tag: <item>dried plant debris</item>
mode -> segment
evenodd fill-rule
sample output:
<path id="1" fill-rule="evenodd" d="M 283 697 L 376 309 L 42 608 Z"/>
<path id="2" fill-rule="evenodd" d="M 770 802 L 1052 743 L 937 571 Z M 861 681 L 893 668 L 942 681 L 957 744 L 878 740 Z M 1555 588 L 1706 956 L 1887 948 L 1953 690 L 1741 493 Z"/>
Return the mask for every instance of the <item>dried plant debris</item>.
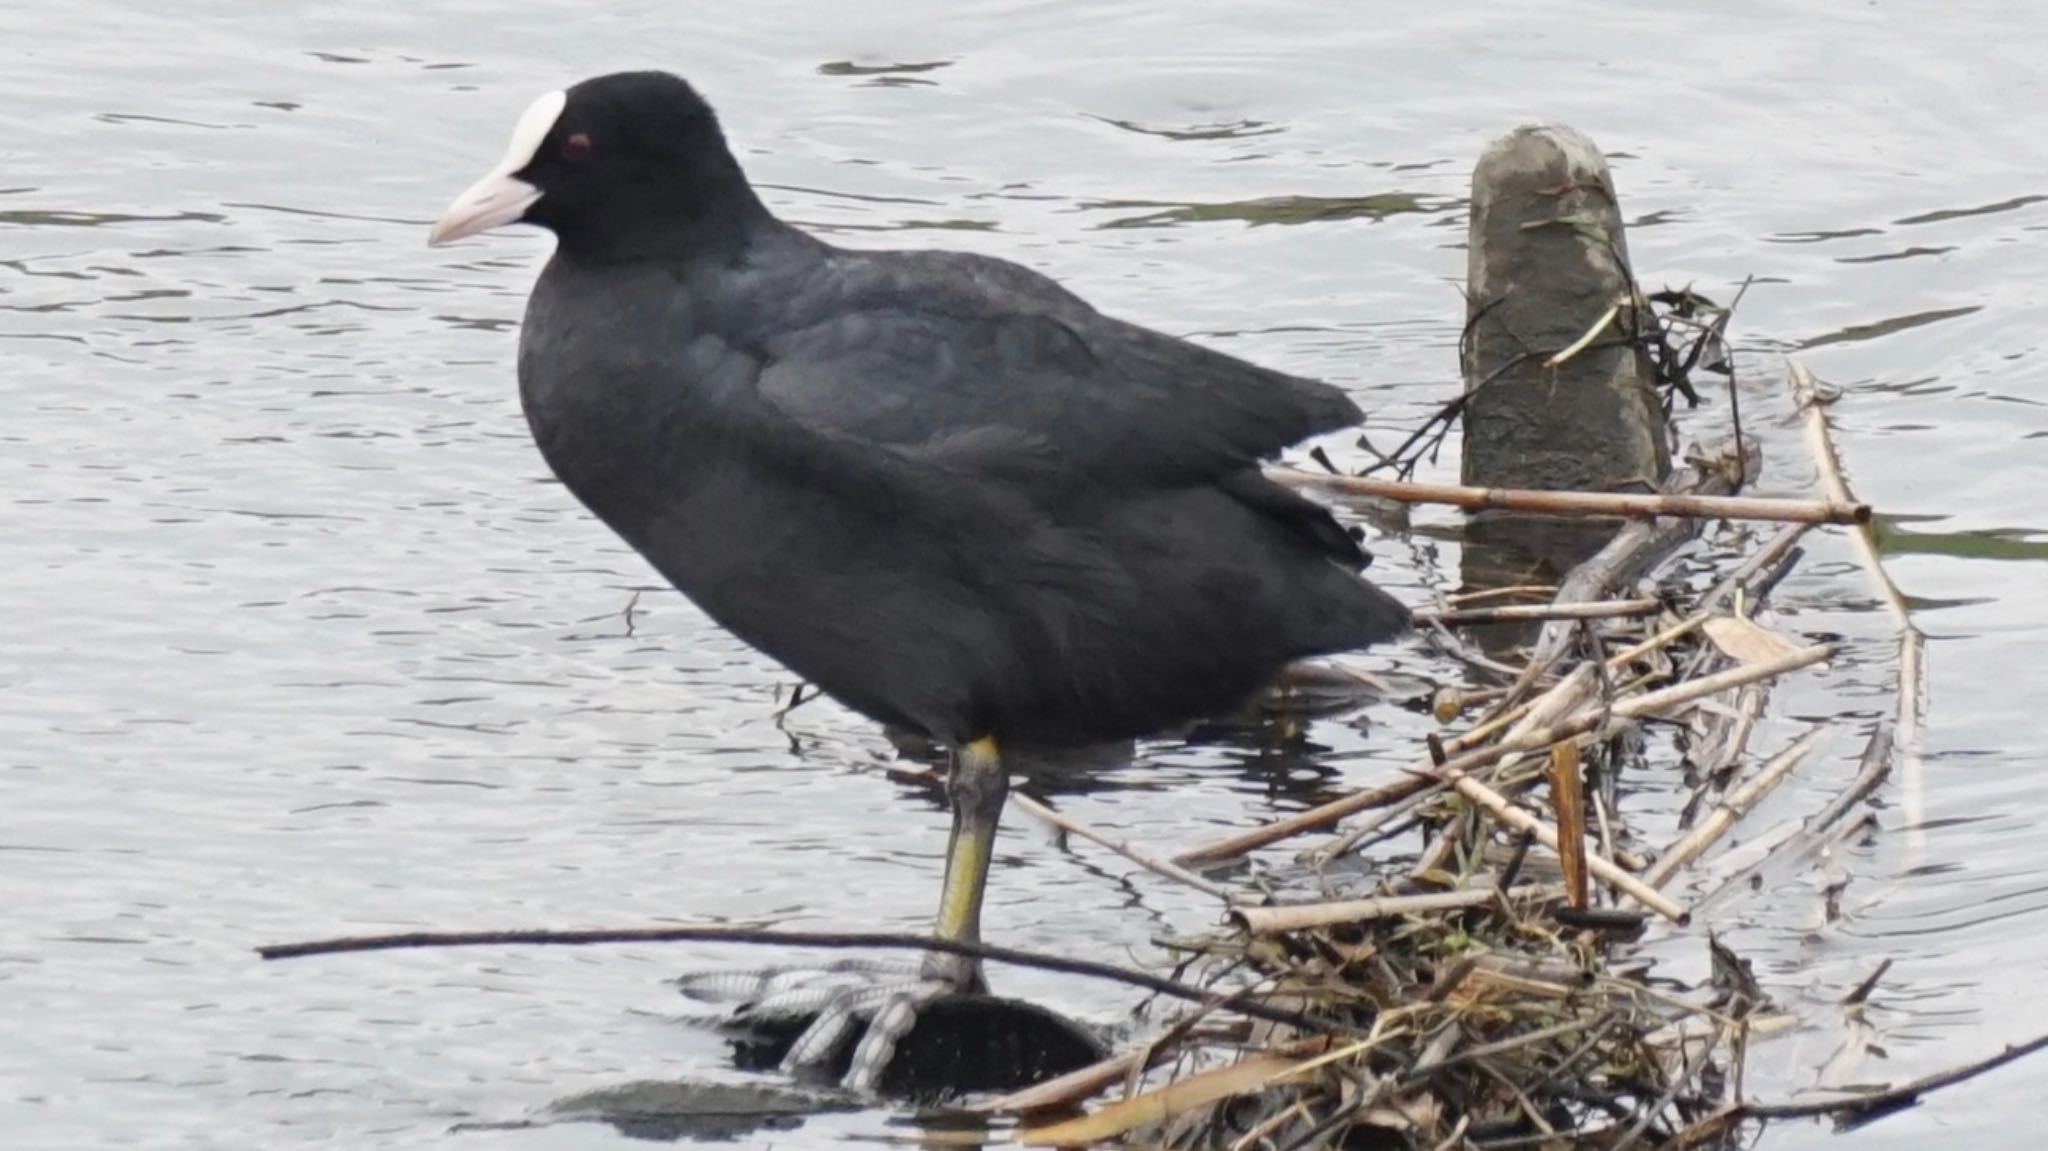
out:
<path id="1" fill-rule="evenodd" d="M 1380 451 L 1365 437 L 1358 444 L 1376 460 L 1360 473 L 1368 476 L 1383 472 L 1403 480 L 1411 479 L 1423 464 L 1437 464 L 1443 443 L 1458 424 L 1473 393 L 1508 377 L 1510 370 L 1538 358 L 1554 367 L 1590 349 L 1632 345 L 1641 348 L 1651 364 L 1654 383 L 1668 418 L 1678 397 L 1694 408 L 1703 401 L 1694 384 L 1694 373 L 1702 371 L 1725 377 L 1739 456 L 1743 445 L 1734 364 L 1726 339 L 1728 325 L 1751 281 L 1746 280 L 1725 306 L 1694 291 L 1690 286 L 1647 293 L 1631 281 L 1627 297 L 1616 301 L 1580 338 L 1564 348 L 1547 351 L 1536 348 L 1506 362 L 1445 403 L 1390 451 Z M 1476 314 L 1460 337 L 1460 364 L 1471 363 Z"/>
<path id="2" fill-rule="evenodd" d="M 1712 981 L 1691 989 L 1653 983 L 1629 964 L 1632 943 L 1653 917 L 1683 923 L 1690 913 L 1658 888 L 1730 826 L 1755 789 L 1701 804 L 1716 815 L 1661 852 L 1636 835 L 1603 781 L 1622 758 L 1643 753 L 1640 724 L 1710 733 L 1741 721 L 1734 700 L 1824 660 L 1832 648 L 1773 633 L 1750 617 L 1740 657 L 1722 651 L 1708 622 L 1738 619 L 1708 593 L 1670 601 L 1654 616 L 1583 620 L 1566 613 L 1551 626 L 1582 631 L 1549 675 L 1537 677 L 1518 702 L 1498 695 L 1463 734 L 1434 741 L 1411 770 L 1416 790 L 1360 812 L 1354 822 L 1380 824 L 1391 810 L 1425 830 L 1426 849 L 1369 889 L 1309 903 L 1234 906 L 1226 930 L 1181 943 L 1224 988 L 1262 987 L 1270 997 L 1362 1038 L 1340 1038 L 1263 1024 L 1236 1041 L 1183 1045 L 1181 1066 L 1211 1089 L 1182 1096 L 1142 1093 L 1068 1126 L 1024 1132 L 1026 1139 L 1106 1138 L 1105 1123 L 1137 1143 L 1179 1147 L 1669 1146 L 1728 1107 L 1746 1043 L 1785 1023 L 1735 954 L 1715 946 Z M 1339 859 L 1360 848 L 1355 827 L 1340 825 L 1307 851 L 1304 872 L 1320 869 L 1326 887 Z M 1764 769 L 1780 779 L 1822 736 L 1802 735 L 1798 753 Z M 1238 1088 L 1225 1099 L 1209 1098 L 1220 1081 Z M 1313 887 L 1308 873 L 1284 890 Z"/>
<path id="3" fill-rule="evenodd" d="M 1807 523 L 1733 532 L 1749 542 L 1709 576 L 1695 562 L 1683 580 L 1664 570 L 1698 525 L 1640 524 L 1552 587 L 1505 589 L 1450 598 L 1432 618 L 1443 632 L 1489 620 L 1482 609 L 1543 606 L 1509 615 L 1544 621 L 1521 650 L 1467 661 L 1466 683 L 1435 686 L 1415 703 L 1454 730 L 1431 736 L 1402 775 L 1316 809 L 1180 852 L 1174 867 L 1212 866 L 1296 836 L 1319 835 L 1287 865 L 1259 871 L 1260 888 L 1224 889 L 1224 926 L 1201 937 L 1168 940 L 1190 973 L 1222 993 L 1254 994 L 1319 1021 L 1316 1027 L 1257 1022 L 1226 1026 L 1227 1013 L 1195 1013 L 1167 1036 L 1085 1074 L 977 1108 L 1025 1114 L 1020 1142 L 1067 1147 L 1103 1142 L 1169 1148 L 1735 1148 L 1764 1116 L 1835 1113 L 1846 1122 L 1873 1112 L 1884 1093 L 1788 1107 L 1746 1100 L 1742 1069 L 1749 1048 L 1794 1025 L 1739 956 L 1673 896 L 1675 880 L 1839 732 L 1816 722 L 1778 747 L 1750 748 L 1774 685 L 1788 675 L 1822 673 L 1835 645 L 1784 631 L 1767 612 L 1770 593 L 1799 558 Z M 1808 867 L 1823 848 L 1869 826 L 1861 804 L 1884 778 L 1897 723 L 1876 723 L 1857 779 L 1744 874 Z M 1675 386 L 1697 368 L 1728 373 L 1720 343 L 1727 313 L 1688 293 L 1662 293 L 1661 362 Z M 1635 827 L 1615 778 L 1654 760 L 1692 790 L 1678 813 Z M 1699 940 L 1705 974 L 1693 986 L 1656 976 L 1635 949 L 1658 920 Z M 1729 492 L 1754 473 L 1754 443 L 1696 456 L 1689 490 Z M 1071 1108 L 1107 1086 L 1116 1099 L 1076 1118 Z M 1735 880 L 1706 891 L 1705 904 L 1730 898 Z M 1908 665 L 1901 697 L 1919 698 Z M 1831 499 L 1852 498 L 1830 477 Z"/>

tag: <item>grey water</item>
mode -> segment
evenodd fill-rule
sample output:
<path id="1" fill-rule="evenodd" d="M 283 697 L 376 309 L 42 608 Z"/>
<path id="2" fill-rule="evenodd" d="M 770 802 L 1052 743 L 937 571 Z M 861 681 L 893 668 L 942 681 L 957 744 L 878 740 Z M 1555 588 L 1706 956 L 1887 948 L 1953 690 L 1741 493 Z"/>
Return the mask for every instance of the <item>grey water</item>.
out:
<path id="1" fill-rule="evenodd" d="M 1886 556 L 1929 638 L 1928 718 L 1914 778 L 1888 787 L 1873 841 L 1715 916 L 1778 1002 L 1807 1016 L 1749 1082 L 1758 1096 L 1794 1095 L 1842 1041 L 1835 1002 L 1886 959 L 1860 1082 L 1923 1074 L 2048 1029 L 2048 872 L 2044 843 L 2048 610 L 2048 157 L 2047 8 L 1986 2 L 1476 3 L 757 3 L 135 4 L 0 5 L 0 1029 L 0 1141 L 13 1147 L 623 1147 L 630 1138 L 603 1124 L 502 1129 L 576 1093 L 647 1079 L 741 1082 L 716 1038 L 675 1022 L 674 973 L 778 957 L 688 946 L 404 953 L 260 964 L 255 944 L 360 931 L 721 921 L 920 930 L 933 901 L 946 819 L 928 790 L 898 781 L 882 734 L 825 702 L 773 718 L 791 677 L 710 625 L 551 484 L 519 418 L 511 371 L 522 299 L 548 241 L 513 233 L 428 251 L 426 224 L 489 163 L 532 96 L 592 73 L 642 65 L 683 71 L 712 98 L 772 206 L 843 244 L 965 247 L 1027 262 L 1120 314 L 1355 391 L 1382 445 L 1455 389 L 1467 175 L 1487 139 L 1525 119 L 1570 121 L 1609 150 L 1642 278 L 1725 298 L 1754 276 L 1735 321 L 1744 404 L 1774 491 L 1803 492 L 1814 476 L 1785 403 L 1779 356 L 1792 352 L 1844 393 L 1833 416 L 1850 481 L 1885 514 Z M 1383 778 L 1411 756 L 1429 721 L 1389 705 L 1315 724 L 1308 757 L 1222 744 L 1149 744 L 1137 763 L 1050 789 L 1072 815 L 1168 850 Z M 1797 819 L 1852 771 L 1863 731 L 1892 708 L 1891 630 L 1841 533 L 1823 532 L 1775 599 L 1774 627 L 1847 641 L 1837 666 L 1786 684 L 1753 746 L 1769 751 L 1812 721 L 1841 729 L 1755 826 Z M 1002 943 L 1147 962 L 1153 936 L 1212 926 L 1213 906 L 1085 846 L 1070 853 L 1014 813 L 1002 839 L 987 928 Z M 2047 1065 L 2020 1063 L 1852 1136 L 1848 1146 L 2026 1148 Z M 1415 604 L 1458 584 L 1454 538 L 1376 537 L 1376 578 Z M 1001 988 L 1106 1023 L 1136 1002 L 1122 988 L 1003 969 Z M 900 1135 L 886 1109 L 826 1115 L 749 1141 L 818 1148 Z M 1363 666 L 1431 681 L 1457 671 L 1413 644 L 1368 655 Z M 1704 929 L 1655 945 L 1676 972 L 1704 967 Z M 1820 1146 L 1818 1126 L 1771 1130 L 1767 1148 Z M 1840 919 L 1823 919 L 1821 884 L 1846 880 Z M 1692 425 L 1718 435 L 1727 407 L 1718 396 Z"/>

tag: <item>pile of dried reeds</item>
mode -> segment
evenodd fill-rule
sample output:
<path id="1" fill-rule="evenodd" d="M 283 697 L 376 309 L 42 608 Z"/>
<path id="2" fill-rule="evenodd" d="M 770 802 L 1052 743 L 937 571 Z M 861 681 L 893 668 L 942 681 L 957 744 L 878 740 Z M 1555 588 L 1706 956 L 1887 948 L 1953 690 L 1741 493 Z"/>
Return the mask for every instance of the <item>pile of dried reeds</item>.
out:
<path id="1" fill-rule="evenodd" d="M 1164 1147 L 1733 1147 L 1745 1119 L 1771 1111 L 1745 1103 L 1741 1079 L 1745 1046 L 1780 1023 L 1742 961 L 1699 930 L 1714 976 L 1698 988 L 1650 979 L 1631 946 L 1653 919 L 1684 927 L 1696 912 L 1664 893 L 1675 878 L 1816 751 L 1830 731 L 1817 725 L 1763 757 L 1747 748 L 1773 682 L 1824 663 L 1836 649 L 1775 631 L 1752 618 L 1801 553 L 1800 538 L 1814 523 L 1845 523 L 1861 538 L 1869 514 L 1842 485 L 1812 379 L 1792 364 L 1792 379 L 1827 490 L 1824 501 L 1730 499 L 1746 469 L 1735 454 L 1700 462 L 1664 496 L 1596 497 L 1369 484 L 1371 496 L 1642 516 L 1554 587 L 1496 589 L 1421 616 L 1440 648 L 1472 668 L 1471 685 L 1438 693 L 1434 711 L 1447 728 L 1394 780 L 1166 860 L 1029 805 L 1039 814 L 1228 902 L 1224 930 L 1174 944 L 1209 984 L 1311 1016 L 1316 1029 L 1197 1012 L 1148 1046 L 1071 1077 L 985 1104 L 986 1111 L 1043 1112 L 1124 1081 L 1123 1097 L 1081 1117 L 1026 1127 L 1023 1142 L 1072 1146 L 1119 1138 Z M 1759 866 L 1786 867 L 1864 829 L 1856 814 L 1918 722 L 1918 637 L 1902 613 L 1899 714 L 1872 735 L 1858 778 Z M 1702 515 L 1782 523 L 1698 592 L 1658 578 L 1660 562 L 1693 536 Z M 1676 834 L 1659 843 L 1633 828 L 1613 784 L 1623 765 L 1681 759 L 1693 790 Z M 1276 904 L 1263 890 L 1234 889 L 1203 868 L 1310 831 L 1325 836 L 1302 852 L 1302 888 L 1328 891 L 1327 899 Z M 1515 661 L 1474 650 L 1460 628 L 1541 620 Z M 1418 828 L 1425 834 L 1392 875 L 1383 868 L 1388 842 Z M 1304 481 L 1341 495 L 1368 487 L 1342 476 Z M 1866 542 L 1865 554 L 1887 603 L 1900 603 Z"/>

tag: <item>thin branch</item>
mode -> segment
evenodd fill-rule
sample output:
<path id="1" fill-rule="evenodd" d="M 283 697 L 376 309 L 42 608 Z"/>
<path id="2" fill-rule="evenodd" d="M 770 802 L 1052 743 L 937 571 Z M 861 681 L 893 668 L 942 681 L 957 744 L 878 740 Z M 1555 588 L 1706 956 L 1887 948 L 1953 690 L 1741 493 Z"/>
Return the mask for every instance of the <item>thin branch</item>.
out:
<path id="1" fill-rule="evenodd" d="M 1805 830 L 1814 833 L 1824 831 L 1843 817 L 1857 804 L 1869 798 L 1889 775 L 1891 755 L 1894 745 L 1894 730 L 1889 724 L 1879 723 L 1872 733 L 1860 758 L 1857 776 L 1809 820 Z"/>
<path id="2" fill-rule="evenodd" d="M 465 946 L 572 945 L 690 942 L 832 949 L 890 949 L 934 951 L 1018 966 L 1121 983 L 1180 1000 L 1208 1005 L 1315 1033 L 1365 1034 L 1364 1030 L 1274 1007 L 1239 994 L 1220 998 L 1213 992 L 1130 968 L 997 945 L 901 933 L 803 931 L 704 926 L 571 930 L 542 929 L 464 932 L 417 932 L 345 937 L 257 947 L 257 954 L 267 960 L 357 952 Z"/>
<path id="3" fill-rule="evenodd" d="M 1304 854 L 1319 866 L 1324 866 L 1359 848 L 1364 843 L 1390 837 L 1418 822 L 1414 811 L 1435 796 L 1441 789 L 1440 785 L 1430 784 L 1391 804 L 1381 807 L 1362 818 L 1341 836 L 1334 837 L 1307 850 Z M 1397 822 L 1399 826 L 1388 828 Z"/>
<path id="4" fill-rule="evenodd" d="M 1605 1024 L 1593 1018 L 1577 1018 L 1558 1024 L 1533 1030 L 1504 1039 L 1469 1047 L 1428 1066 L 1417 1066 L 1397 1077 L 1397 1084 L 1405 1088 L 1426 1081 L 1432 1074 L 1449 1067 L 1473 1062 L 1536 1045 Z"/>
<path id="5" fill-rule="evenodd" d="M 1801 1118 L 1831 1115 L 1841 1128 L 1856 1126 L 1918 1103 L 1921 1097 L 1933 1091 L 1964 1082 L 2048 1048 L 2048 1035 L 2043 1035 L 2021 1044 L 2008 1046 L 1992 1056 L 1888 1088 L 1852 1097 L 1801 1103 L 1745 1103 L 1740 1106 L 1745 1115 L 1758 1118 Z"/>
<path id="6" fill-rule="evenodd" d="M 1893 959 L 1885 958 L 1871 974 L 1862 981 L 1843 1001 L 1844 1006 L 1854 1007 L 1863 1004 L 1874 991 L 1880 981 L 1893 965 Z"/>

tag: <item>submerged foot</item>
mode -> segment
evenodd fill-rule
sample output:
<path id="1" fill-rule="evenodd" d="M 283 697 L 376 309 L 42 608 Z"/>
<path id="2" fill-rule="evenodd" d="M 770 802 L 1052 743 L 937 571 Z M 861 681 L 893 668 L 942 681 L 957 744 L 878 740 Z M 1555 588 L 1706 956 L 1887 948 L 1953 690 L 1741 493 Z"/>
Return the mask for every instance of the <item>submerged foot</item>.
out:
<path id="1" fill-rule="evenodd" d="M 778 1062 L 781 1071 L 803 1079 L 834 1078 L 850 1091 L 877 1092 L 902 1040 L 916 1025 L 919 1008 L 957 991 L 952 982 L 926 976 L 917 962 L 852 959 L 814 965 L 684 975 L 677 983 L 687 998 L 728 1009 L 720 1024 L 728 1030 L 756 1034 L 765 1044 L 778 1045 L 783 1036 L 795 1032 Z"/>
<path id="2" fill-rule="evenodd" d="M 686 976 L 677 982 L 687 998 L 722 1008 L 716 1023 L 739 1040 L 742 1062 L 755 1071 L 776 1068 L 799 1079 L 834 1081 L 858 1093 L 934 1097 L 1019 1087 L 1096 1061 L 1107 1050 L 1099 1038 L 1072 1021 L 1029 1003 L 958 990 L 958 985 L 917 962 L 856 959 L 747 972 L 713 972 Z"/>

